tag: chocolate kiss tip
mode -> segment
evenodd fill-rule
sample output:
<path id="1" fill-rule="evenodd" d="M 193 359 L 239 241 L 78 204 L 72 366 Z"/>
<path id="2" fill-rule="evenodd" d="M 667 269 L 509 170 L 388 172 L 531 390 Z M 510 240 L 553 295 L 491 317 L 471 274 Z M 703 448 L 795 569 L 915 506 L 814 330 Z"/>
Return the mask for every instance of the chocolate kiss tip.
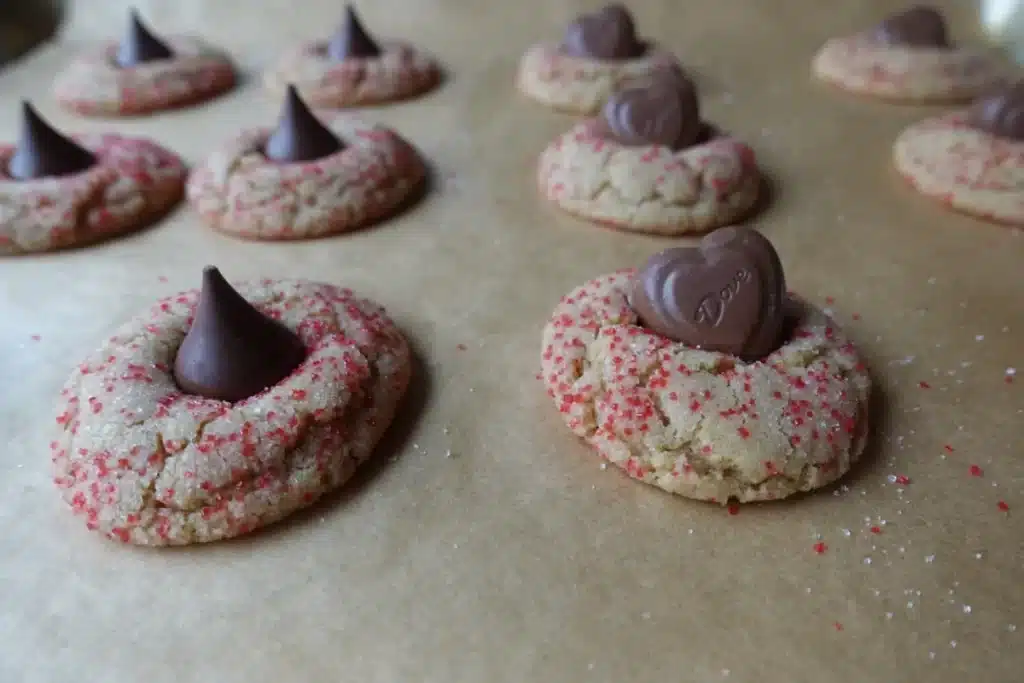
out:
<path id="1" fill-rule="evenodd" d="M 184 392 L 212 399 L 234 402 L 250 397 L 280 382 L 301 364 L 306 354 L 304 345 L 298 336 L 283 325 L 260 312 L 240 295 L 224 278 L 216 267 L 210 266 L 203 269 L 203 284 L 191 327 L 178 350 L 174 366 L 174 378 Z"/>
<path id="2" fill-rule="evenodd" d="M 295 163 L 313 161 L 330 155 L 342 150 L 346 145 L 314 116 L 299 95 L 294 85 L 289 85 L 277 126 L 265 144 L 264 153 L 268 159 L 281 163 Z"/>
<path id="3" fill-rule="evenodd" d="M 367 32 L 363 26 L 353 6 L 349 2 L 346 6 L 345 16 L 343 22 L 327 45 L 327 56 L 334 61 L 340 61 L 354 57 L 359 58 L 378 57 L 382 52 L 379 46 Z"/>
<path id="4" fill-rule="evenodd" d="M 128 30 L 119 45 L 116 60 L 117 64 L 124 68 L 128 68 L 152 61 L 172 58 L 174 54 L 167 44 L 156 37 L 143 23 L 136 9 L 130 10 Z"/>
<path id="5" fill-rule="evenodd" d="M 29 180 L 50 177 L 66 176 L 84 171 L 95 165 L 96 159 L 93 154 L 51 127 L 38 113 L 28 100 L 22 101 L 22 117 L 20 137 L 14 154 L 8 163 L 7 173 L 16 180 Z"/>

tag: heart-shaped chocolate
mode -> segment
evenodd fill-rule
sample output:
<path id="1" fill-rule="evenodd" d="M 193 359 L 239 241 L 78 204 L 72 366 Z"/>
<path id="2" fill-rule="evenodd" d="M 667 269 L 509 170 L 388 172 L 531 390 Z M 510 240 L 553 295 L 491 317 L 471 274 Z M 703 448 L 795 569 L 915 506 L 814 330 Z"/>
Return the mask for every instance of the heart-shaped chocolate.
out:
<path id="1" fill-rule="evenodd" d="M 942 14 L 935 8 L 924 5 L 918 5 L 887 17 L 873 30 L 872 37 L 878 42 L 886 45 L 922 48 L 950 48 L 951 46 L 945 21 Z"/>
<path id="2" fill-rule="evenodd" d="M 992 135 L 1017 141 L 1024 141 L 1024 79 L 983 96 L 974 102 L 968 111 L 968 124 Z"/>
<path id="3" fill-rule="evenodd" d="M 588 59 L 611 60 L 624 60 L 639 57 L 645 52 L 645 46 L 636 36 L 635 25 L 630 14 L 626 8 L 617 4 L 607 6 L 595 13 L 581 15 L 568 25 L 561 48 L 563 52 L 571 56 Z"/>
<path id="4" fill-rule="evenodd" d="M 681 149 L 695 144 L 700 137 L 703 127 L 700 116 L 698 99 L 695 85 L 683 75 L 665 75 L 650 79 L 647 83 L 634 85 L 624 88 L 609 98 L 602 111 L 602 132 L 622 145 L 633 146 L 659 145 L 675 149 Z"/>
<path id="5" fill-rule="evenodd" d="M 732 354 L 746 361 L 760 360 L 778 348 L 784 320 L 785 282 L 781 262 L 772 244 L 754 229 L 733 226 L 720 229 L 706 236 L 696 248 L 672 248 L 653 256 L 636 278 L 629 299 L 642 324 L 656 333 L 692 347 Z"/>

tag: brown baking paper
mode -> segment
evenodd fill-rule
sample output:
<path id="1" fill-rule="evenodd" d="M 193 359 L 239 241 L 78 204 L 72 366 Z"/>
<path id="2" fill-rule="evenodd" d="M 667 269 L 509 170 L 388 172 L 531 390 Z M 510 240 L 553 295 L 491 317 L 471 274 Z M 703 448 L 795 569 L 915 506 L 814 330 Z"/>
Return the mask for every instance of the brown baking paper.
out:
<path id="1" fill-rule="evenodd" d="M 781 252 L 790 286 L 834 314 L 860 345 L 877 381 L 874 436 L 864 462 L 836 488 L 791 501 L 729 509 L 669 496 L 607 468 L 568 432 L 537 379 L 541 328 L 561 295 L 595 275 L 641 263 L 655 251 L 680 242 L 611 232 L 559 214 L 537 196 L 534 171 L 537 154 L 573 120 L 532 104 L 513 89 L 517 59 L 530 42 L 557 38 L 572 14 L 596 4 L 560 1 L 476 2 L 394 0 L 358 6 L 374 34 L 410 37 L 443 60 L 450 75 L 443 88 L 420 100 L 360 113 L 395 127 L 415 143 L 433 165 L 433 188 L 417 209 L 374 229 L 332 239 L 294 244 L 247 243 L 212 233 L 186 206 L 147 232 L 80 251 L 0 260 L 0 681 L 7 683 L 360 682 L 364 683 L 651 682 L 1012 683 L 1024 664 L 1024 420 L 1024 375 L 1013 381 L 1024 332 L 1024 239 L 1018 231 L 951 214 L 902 185 L 890 167 L 890 144 L 903 126 L 938 110 L 857 100 L 811 82 L 809 60 L 826 37 L 864 28 L 897 3 L 798 0 L 632 3 L 643 32 L 673 48 L 698 77 L 708 120 L 749 141 L 772 182 L 771 204 L 755 221 Z M 239 540 L 177 550 L 147 550 L 117 544 L 89 531 L 66 509 L 50 479 L 48 452 L 56 394 L 72 367 L 118 325 L 161 296 L 198 285 L 205 264 L 217 264 L 228 278 L 303 277 L 347 285 L 385 305 L 414 343 L 421 361 L 401 419 L 375 459 L 343 491 L 293 519 Z M 244 126 L 273 122 L 278 106 L 259 89 L 257 74 L 285 45 L 323 33 L 342 15 L 335 0 L 135 2 L 156 31 L 194 30 L 236 54 L 246 79 L 238 91 L 202 107 L 129 121 L 87 121 L 59 112 L 47 91 L 55 72 L 87 41 L 120 32 L 128 2 L 78 1 L 60 39 L 0 73 L 0 135 L 16 135 L 19 97 L 28 96 L 62 129 L 150 135 L 196 165 L 214 144 Z M 963 2 L 952 16 L 957 38 L 976 36 L 974 11 Z"/>

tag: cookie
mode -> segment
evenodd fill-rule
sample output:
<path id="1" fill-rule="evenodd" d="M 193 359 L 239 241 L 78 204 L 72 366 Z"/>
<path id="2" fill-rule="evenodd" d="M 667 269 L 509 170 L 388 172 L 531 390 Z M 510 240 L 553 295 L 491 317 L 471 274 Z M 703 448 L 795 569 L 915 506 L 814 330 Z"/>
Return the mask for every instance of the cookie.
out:
<path id="1" fill-rule="evenodd" d="M 129 30 L 120 43 L 106 43 L 77 57 L 56 77 L 53 88 L 55 98 L 64 108 L 84 116 L 107 117 L 143 115 L 186 106 L 210 99 L 232 88 L 236 81 L 235 69 L 228 55 L 191 36 L 171 36 L 161 39 L 153 35 L 134 12 L 130 15 Z"/>
<path id="2" fill-rule="evenodd" d="M 834 38 L 826 42 L 814 58 L 812 65 L 813 74 L 820 80 L 851 93 L 886 100 L 912 103 L 951 102 L 967 101 L 1003 81 L 1010 73 L 1008 64 L 992 49 L 955 45 L 950 41 L 943 16 L 934 8 L 918 6 L 891 16 L 874 28 L 851 36 Z"/>
<path id="3" fill-rule="evenodd" d="M 377 41 L 368 34 L 352 8 L 348 6 L 344 21 L 332 39 L 303 43 L 286 53 L 264 74 L 264 85 L 273 96 L 282 96 L 289 85 L 294 85 L 304 100 L 315 107 L 344 108 L 399 101 L 423 94 L 437 86 L 441 78 L 441 70 L 435 59 L 410 43 L 397 40 Z"/>
<path id="4" fill-rule="evenodd" d="M 126 323 L 75 369 L 61 392 L 52 451 L 56 485 L 67 504 L 93 529 L 121 542 L 155 546 L 182 545 L 230 538 L 277 521 L 343 484 L 369 455 L 391 421 L 410 378 L 410 353 L 402 334 L 379 306 L 333 285 L 298 280 L 263 280 L 237 285 L 247 301 L 300 336 L 308 355 L 293 373 L 262 393 L 235 403 L 183 394 L 174 380 L 175 357 L 189 330 L 200 296 L 198 289 L 160 300 L 146 313 Z"/>
<path id="5" fill-rule="evenodd" d="M 25 254 L 83 245 L 146 227 L 174 207 L 182 199 L 187 168 L 178 156 L 149 140 L 113 134 L 91 134 L 68 138 L 53 130 L 27 102 L 24 106 L 21 141 L 16 145 L 0 145 L 0 204 L 6 208 L 0 219 L 0 254 Z"/>
<path id="6" fill-rule="evenodd" d="M 786 338 L 780 347 L 761 361 L 745 362 L 729 354 L 699 350 L 643 328 L 628 300 L 636 271 L 624 270 L 591 281 L 562 298 L 543 332 L 542 375 L 547 390 L 568 427 L 607 460 L 637 480 L 684 497 L 720 503 L 774 500 L 824 486 L 844 475 L 863 452 L 867 436 L 870 379 L 854 345 L 825 313 L 792 294 L 785 300 Z"/>
<path id="7" fill-rule="evenodd" d="M 313 117 L 293 88 L 288 89 L 281 121 L 276 130 L 265 128 L 244 131 L 218 148 L 188 177 L 187 198 L 209 226 L 233 236 L 259 240 L 282 240 L 315 238 L 355 229 L 396 212 L 422 189 L 427 169 L 416 151 L 393 130 L 343 115 L 323 112 Z M 324 154 L 307 152 L 314 147 Z"/>
<path id="8" fill-rule="evenodd" d="M 915 123 L 902 132 L 894 143 L 893 162 L 900 175 L 917 191 L 940 202 L 948 208 L 995 222 L 1019 226 L 1024 225 L 1024 141 L 994 135 L 969 124 L 967 111 L 957 111 Z"/>
<path id="9" fill-rule="evenodd" d="M 678 151 L 662 145 L 628 146 L 606 137 L 599 119 L 580 123 L 548 145 L 540 157 L 538 169 L 538 186 L 544 196 L 565 211 L 601 224 L 624 230 L 665 235 L 676 235 L 703 231 L 730 223 L 747 214 L 757 201 L 761 180 L 754 153 L 747 145 L 729 136 L 712 136 L 704 141 Z"/>

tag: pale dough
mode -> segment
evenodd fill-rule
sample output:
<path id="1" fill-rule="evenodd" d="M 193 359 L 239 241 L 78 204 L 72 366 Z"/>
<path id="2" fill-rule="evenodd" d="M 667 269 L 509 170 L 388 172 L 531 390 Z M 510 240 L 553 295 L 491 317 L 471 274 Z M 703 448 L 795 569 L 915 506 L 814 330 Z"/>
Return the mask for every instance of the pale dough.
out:
<path id="1" fill-rule="evenodd" d="M 590 120 L 579 124 L 552 142 L 541 155 L 538 170 L 539 190 L 551 201 L 567 212 L 619 229 L 666 235 L 674 235 L 703 231 L 734 222 L 750 210 L 758 198 L 761 179 L 753 151 L 746 145 L 731 137 L 716 137 L 707 142 L 675 152 L 665 147 L 627 147 L 598 135 L 596 121 Z"/>
<path id="2" fill-rule="evenodd" d="M 1024 226 L 1024 142 L 999 138 L 966 125 L 966 113 L 961 111 L 925 120 L 910 126 L 896 139 L 893 151 L 893 161 L 898 172 L 918 191 L 941 202 L 949 208 L 996 222 Z"/>
<path id="3" fill-rule="evenodd" d="M 289 85 L 294 85 L 305 102 L 315 107 L 340 108 L 386 103 L 410 98 L 424 93 L 439 84 L 442 72 L 435 59 L 413 45 L 399 41 L 383 41 L 380 46 L 383 52 L 379 57 L 351 58 L 338 62 L 327 59 L 323 43 L 304 43 L 285 53 L 264 75 L 264 87 L 275 97 L 282 98 Z"/>
<path id="4" fill-rule="evenodd" d="M 175 355 L 189 327 L 199 293 L 197 289 L 157 302 L 149 312 L 125 324 L 74 370 L 61 393 L 52 452 L 56 482 L 65 500 L 89 527 L 117 540 L 142 545 L 179 545 L 213 541 L 243 534 L 287 516 L 344 483 L 360 463 L 366 460 L 391 421 L 410 379 L 410 353 L 403 335 L 378 306 L 342 288 L 310 281 L 266 281 L 238 284 L 239 292 L 255 305 L 298 333 L 308 348 L 308 358 L 291 375 L 263 393 L 234 404 L 180 393 L 172 374 Z"/>
<path id="5" fill-rule="evenodd" d="M 886 100 L 912 102 L 953 102 L 970 100 L 1001 82 L 1010 74 L 1008 63 L 991 50 L 969 47 L 957 47 L 950 49 L 898 47 L 879 44 L 863 33 L 851 36 L 829 39 L 813 59 L 812 70 L 816 78 L 849 92 Z"/>
<path id="6" fill-rule="evenodd" d="M 182 198 L 187 170 L 183 161 L 173 153 L 149 140 L 109 134 L 75 136 L 76 142 L 94 154 L 98 162 L 91 168 L 72 175 L 24 181 L 11 179 L 0 172 L 0 254 L 21 254 L 80 246 L 146 227 L 174 207 Z M 0 149 L 0 168 L 6 169 L 16 147 L 4 144 Z"/>
<path id="7" fill-rule="evenodd" d="M 114 61 L 117 49 L 117 43 L 107 43 L 76 58 L 56 77 L 54 84 L 54 96 L 63 107 L 85 116 L 127 116 L 145 114 L 196 103 L 211 98 L 232 88 L 236 80 L 235 69 L 227 54 L 208 45 L 196 38 L 185 36 L 172 36 L 166 40 L 175 58 L 150 62 L 127 68 L 119 68 Z"/>
<path id="8" fill-rule="evenodd" d="M 592 280 L 561 299 L 543 333 L 542 378 L 561 415 L 572 431 L 596 449 L 598 454 L 636 479 L 681 496 L 720 503 L 771 500 L 822 487 L 844 475 L 864 450 L 868 430 L 870 378 L 853 344 L 825 313 L 794 297 L 787 302 L 794 329 L 780 349 L 762 361 L 748 364 L 728 355 L 696 350 L 641 328 L 626 298 L 634 271 L 622 271 Z"/>
<path id="9" fill-rule="evenodd" d="M 631 80 L 641 80 L 664 68 L 679 69 L 678 61 L 672 53 L 653 44 L 643 56 L 633 59 L 617 61 L 589 60 L 566 55 L 555 44 L 538 44 L 529 48 L 522 57 L 518 68 L 517 85 L 522 93 L 543 104 L 560 111 L 577 114 L 595 114 L 609 97 Z"/>
<path id="10" fill-rule="evenodd" d="M 319 112 L 317 117 L 348 146 L 339 152 L 313 162 L 280 164 L 269 161 L 261 151 L 271 131 L 263 128 L 244 131 L 215 150 L 190 176 L 187 188 L 188 198 L 198 212 L 211 227 L 238 237 L 263 240 L 279 240 L 313 238 L 355 229 L 395 212 L 422 187 L 427 169 L 416 151 L 393 130 L 344 115 Z"/>

